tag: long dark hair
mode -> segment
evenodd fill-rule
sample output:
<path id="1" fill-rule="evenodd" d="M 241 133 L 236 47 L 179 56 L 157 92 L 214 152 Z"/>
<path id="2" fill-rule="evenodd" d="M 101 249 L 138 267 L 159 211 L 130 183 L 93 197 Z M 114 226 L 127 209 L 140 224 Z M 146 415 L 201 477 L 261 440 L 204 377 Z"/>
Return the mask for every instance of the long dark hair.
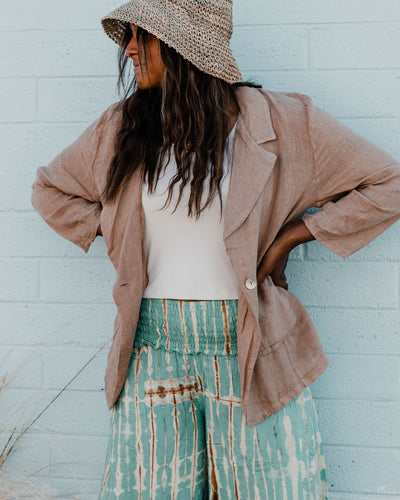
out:
<path id="1" fill-rule="evenodd" d="M 234 86 L 248 86 L 261 88 L 261 85 L 247 81 L 232 84 L 201 71 L 172 48 L 159 39 L 160 54 L 166 69 L 161 86 L 144 89 L 138 88 L 135 75 L 131 80 L 129 87 L 125 87 L 124 74 L 128 58 L 125 51 L 132 36 L 132 31 L 128 23 L 118 54 L 118 65 L 119 69 L 118 86 L 119 94 L 121 85 L 125 92 L 115 110 L 122 110 L 121 125 L 116 137 L 114 155 L 108 169 L 105 189 L 103 195 L 106 201 L 113 199 L 122 186 L 138 168 L 144 168 L 144 174 L 147 178 L 149 193 L 155 191 L 166 152 L 170 160 L 170 149 L 173 144 L 177 167 L 177 172 L 170 182 L 167 200 L 162 208 L 170 203 L 174 185 L 181 181 L 178 199 L 174 211 L 180 202 L 184 186 L 187 184 L 193 163 L 193 176 L 188 204 L 188 216 L 195 214 L 197 219 L 202 211 L 210 204 L 217 190 L 222 214 L 220 182 L 224 174 L 223 169 L 224 150 L 229 133 L 228 129 L 230 116 L 228 110 L 232 98 L 238 105 L 234 92 Z M 140 66 L 148 68 L 148 42 L 149 32 L 139 27 L 136 31 L 137 47 L 141 41 L 146 62 Z M 203 183 L 210 171 L 209 194 L 204 206 L 200 208 L 203 190 Z M 143 56 L 139 49 L 139 59 Z"/>

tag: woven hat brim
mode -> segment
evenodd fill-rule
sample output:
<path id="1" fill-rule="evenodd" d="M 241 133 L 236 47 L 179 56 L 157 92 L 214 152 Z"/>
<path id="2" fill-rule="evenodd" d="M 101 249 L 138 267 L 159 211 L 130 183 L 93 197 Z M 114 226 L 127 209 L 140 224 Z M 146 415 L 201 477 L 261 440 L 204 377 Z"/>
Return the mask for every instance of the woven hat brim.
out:
<path id="1" fill-rule="evenodd" d="M 203 29 L 192 31 L 182 24 L 182 20 L 169 14 L 168 11 L 156 11 L 151 3 L 137 0 L 123 5 L 102 18 L 101 23 L 106 34 L 117 44 L 121 45 L 126 28 L 129 23 L 135 24 L 148 31 L 174 49 L 186 59 L 193 63 L 196 67 L 208 74 L 220 78 L 229 83 L 244 82 L 227 38 Z"/>

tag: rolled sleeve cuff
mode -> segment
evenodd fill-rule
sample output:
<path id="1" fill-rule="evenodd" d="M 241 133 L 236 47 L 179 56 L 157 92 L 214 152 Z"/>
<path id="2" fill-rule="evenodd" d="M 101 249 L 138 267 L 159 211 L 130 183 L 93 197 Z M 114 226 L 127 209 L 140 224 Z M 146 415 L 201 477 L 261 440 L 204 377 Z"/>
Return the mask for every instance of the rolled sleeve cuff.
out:
<path id="1" fill-rule="evenodd" d="M 350 249 L 343 240 L 343 237 L 338 234 L 332 234 L 332 222 L 323 210 L 320 210 L 312 214 L 301 217 L 307 228 L 318 242 L 344 259 L 352 253 L 351 247 Z"/>
<path id="2" fill-rule="evenodd" d="M 76 242 L 84 251 L 86 253 L 87 253 L 92 243 L 95 239 L 97 235 L 97 231 L 100 224 L 100 218 L 102 207 L 101 203 L 96 203 L 92 212 L 90 216 L 94 219 L 91 223 L 90 230 L 83 239 Z"/>
<path id="3" fill-rule="evenodd" d="M 304 223 L 316 240 L 330 250 L 344 259 L 364 247 L 400 219 L 400 213 L 397 213 L 390 217 L 370 227 L 365 227 L 343 234 L 343 230 L 337 220 L 337 216 L 333 202 L 328 202 L 323 208 L 312 214 L 301 217 Z M 333 217 L 329 216 L 331 208 L 333 213 Z"/>

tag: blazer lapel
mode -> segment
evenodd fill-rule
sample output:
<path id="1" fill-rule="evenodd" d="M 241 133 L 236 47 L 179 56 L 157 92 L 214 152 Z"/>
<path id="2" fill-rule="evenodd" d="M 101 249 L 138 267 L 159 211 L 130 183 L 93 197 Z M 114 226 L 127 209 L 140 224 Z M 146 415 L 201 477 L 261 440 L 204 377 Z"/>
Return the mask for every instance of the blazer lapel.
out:
<path id="1" fill-rule="evenodd" d="M 224 217 L 224 241 L 228 238 L 242 223 L 246 219 L 261 193 L 274 167 L 276 160 L 276 155 L 260 146 L 261 143 L 275 139 L 276 135 L 272 123 L 268 102 L 258 89 L 247 87 L 236 87 L 235 91 L 240 109 L 235 136 L 233 154 L 231 174 Z"/>

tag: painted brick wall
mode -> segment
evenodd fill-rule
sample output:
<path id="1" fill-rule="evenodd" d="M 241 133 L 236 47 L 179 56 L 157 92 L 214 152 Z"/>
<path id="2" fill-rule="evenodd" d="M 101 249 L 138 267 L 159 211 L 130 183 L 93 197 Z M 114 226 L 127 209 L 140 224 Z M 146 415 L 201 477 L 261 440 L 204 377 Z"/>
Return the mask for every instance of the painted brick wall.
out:
<path id="1" fill-rule="evenodd" d="M 102 238 L 96 239 L 87 255 L 51 230 L 30 205 L 31 186 L 38 166 L 45 165 L 84 130 L 112 102 L 118 99 L 116 88 L 116 46 L 102 33 L 99 19 L 121 3 L 114 0 L 38 0 L 16 0 L 8 3 L 0 18 L 0 142 L 1 148 L 0 195 L 0 359 L 12 350 L 0 368 L 16 372 L 0 401 L 2 415 L 7 407 L 13 422 L 21 412 L 11 415 L 10 405 L 26 400 L 23 421 L 37 414 L 110 338 L 115 314 L 111 291 L 116 276 Z M 291 255 L 287 269 L 289 287 L 303 302 L 314 319 L 331 365 L 311 386 L 320 416 L 321 433 L 324 440 L 331 500 L 400 499 L 400 399 L 399 395 L 400 335 L 399 271 L 400 265 L 400 226 L 398 222 L 369 245 L 344 261 L 315 241 L 298 247 Z M 243 75 L 271 90 L 303 92 L 311 96 L 316 104 L 400 159 L 400 0 L 337 0 L 325 3 L 318 0 L 236 0 L 234 7 L 234 33 L 231 44 Z M 23 474 L 47 466 L 38 473 L 50 492 L 61 498 L 96 499 L 104 462 L 110 413 L 105 404 L 103 380 L 108 345 L 87 366 L 35 424 L 8 465 Z M 1 440 L 7 435 L 0 427 Z"/>

